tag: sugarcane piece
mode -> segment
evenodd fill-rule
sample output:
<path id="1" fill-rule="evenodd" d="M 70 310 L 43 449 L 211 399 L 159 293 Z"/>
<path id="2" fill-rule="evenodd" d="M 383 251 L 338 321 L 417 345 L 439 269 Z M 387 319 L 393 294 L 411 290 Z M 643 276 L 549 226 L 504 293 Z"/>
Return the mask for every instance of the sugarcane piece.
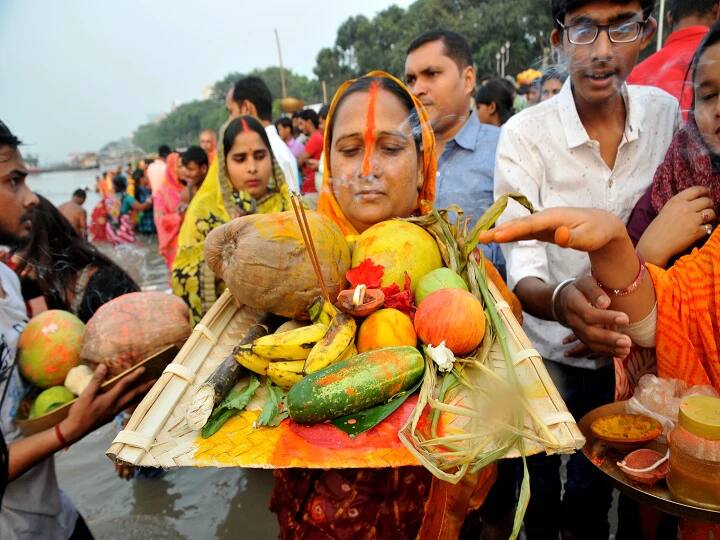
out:
<path id="1" fill-rule="evenodd" d="M 284 319 L 268 312 L 256 323 L 249 328 L 231 354 L 226 357 L 207 379 L 207 380 L 198 387 L 188 407 L 186 414 L 186 423 L 192 430 L 199 430 L 206 424 L 216 406 L 225 399 L 232 389 L 237 383 L 245 369 L 236 361 L 235 356 L 238 352 L 240 347 L 251 343 L 258 338 L 270 334 L 282 323 Z"/>

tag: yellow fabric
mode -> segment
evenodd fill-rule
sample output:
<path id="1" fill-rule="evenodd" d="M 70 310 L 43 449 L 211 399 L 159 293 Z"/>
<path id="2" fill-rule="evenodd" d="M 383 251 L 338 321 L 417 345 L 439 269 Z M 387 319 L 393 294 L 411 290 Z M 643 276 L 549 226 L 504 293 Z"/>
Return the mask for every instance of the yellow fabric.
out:
<path id="1" fill-rule="evenodd" d="M 184 299 L 190 309 L 193 326 L 198 323 L 222 292 L 223 285 L 215 276 L 205 262 L 204 245 L 207 235 L 214 229 L 237 217 L 255 213 L 269 213 L 286 211 L 291 208 L 290 193 L 281 169 L 273 156 L 273 175 L 270 181 L 268 194 L 256 202 L 248 193 L 235 191 L 227 176 L 225 161 L 225 149 L 222 143 L 224 132 L 229 122 L 221 130 L 217 157 L 213 161 L 203 183 L 187 209 L 178 239 L 178 251 L 172 267 L 172 292 Z"/>

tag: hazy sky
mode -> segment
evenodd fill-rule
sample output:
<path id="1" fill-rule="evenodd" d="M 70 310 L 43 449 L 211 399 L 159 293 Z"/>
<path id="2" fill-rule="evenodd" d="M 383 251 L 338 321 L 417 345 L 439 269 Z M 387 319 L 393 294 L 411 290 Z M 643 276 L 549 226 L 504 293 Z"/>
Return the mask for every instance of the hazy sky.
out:
<path id="1" fill-rule="evenodd" d="M 283 0 L 155 0 L 151 1 L 59 0 L 0 0 L 0 117 L 27 145 L 23 152 L 38 153 L 43 162 L 62 160 L 72 151 L 93 151 L 109 141 L 129 134 L 152 115 L 169 110 L 174 100 L 185 102 L 200 98 L 203 88 L 232 71 L 242 72 L 278 64 L 273 28 L 280 32 L 285 66 L 310 77 L 317 53 L 323 47 L 333 45 L 338 26 L 349 16 L 361 13 L 370 16 L 394 3 L 407 8 L 411 0 L 317 0 L 310 2 Z"/>

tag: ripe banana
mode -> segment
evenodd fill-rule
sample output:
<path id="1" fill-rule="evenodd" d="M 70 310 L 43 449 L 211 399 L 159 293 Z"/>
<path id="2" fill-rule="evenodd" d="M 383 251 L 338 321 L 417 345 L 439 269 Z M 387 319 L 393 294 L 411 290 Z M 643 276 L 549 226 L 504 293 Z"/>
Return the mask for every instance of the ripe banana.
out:
<path id="1" fill-rule="evenodd" d="M 315 324 L 280 333 L 264 336 L 255 340 L 250 346 L 242 346 L 241 350 L 248 349 L 257 354 L 270 360 L 303 360 L 307 358 L 315 343 L 325 335 L 328 326 L 320 324 Z"/>
<path id="2" fill-rule="evenodd" d="M 294 364 L 297 362 L 274 362 L 270 363 L 267 369 L 267 376 L 272 382 L 283 389 L 288 390 L 303 378 L 302 369 L 304 361 L 299 361 L 299 367 L 293 366 L 293 369 L 300 369 L 300 374 L 286 369 L 277 368 L 278 364 Z"/>
<path id="3" fill-rule="evenodd" d="M 339 360 L 349 347 L 354 341 L 357 328 L 356 322 L 352 316 L 339 311 L 332 320 L 325 335 L 315 344 L 305 362 L 305 373 L 312 373 L 318 371 Z"/>
<path id="4" fill-rule="evenodd" d="M 355 343 L 354 339 L 340 356 L 337 361 L 341 361 L 352 357 L 357 355 L 358 353 Z"/>
<path id="5" fill-rule="evenodd" d="M 242 366 L 251 371 L 260 375 L 266 375 L 270 361 L 270 360 L 261 356 L 250 350 L 242 349 L 235 354 L 235 360 Z"/>

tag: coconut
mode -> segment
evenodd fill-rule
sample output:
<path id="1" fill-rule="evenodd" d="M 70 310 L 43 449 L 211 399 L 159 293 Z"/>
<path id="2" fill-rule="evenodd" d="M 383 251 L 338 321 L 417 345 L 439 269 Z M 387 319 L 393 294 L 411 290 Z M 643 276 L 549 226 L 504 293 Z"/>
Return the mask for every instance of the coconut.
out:
<path id="1" fill-rule="evenodd" d="M 436 242 L 432 236 L 420 226 L 402 220 L 389 220 L 374 225 L 363 232 L 358 238 L 353 251 L 352 264 L 354 268 L 367 259 L 371 259 L 374 264 L 383 266 L 384 270 L 381 286 L 387 287 L 394 283 L 403 289 L 405 282 L 405 273 L 410 277 L 411 288 L 414 292 L 420 279 L 431 271 L 442 267 L 442 258 Z"/>
<path id="2" fill-rule="evenodd" d="M 237 300 L 244 305 L 293 319 L 308 319 L 307 308 L 313 299 L 321 294 L 321 288 L 313 268 L 299 227 L 293 212 L 270 214 L 255 214 L 238 218 L 214 230 L 208 235 L 205 246 L 206 261 L 215 273 L 225 284 Z M 327 218 L 309 210 L 306 214 L 310 231 L 320 264 L 323 277 L 331 298 L 335 298 L 345 285 L 345 274 L 350 267 L 350 251 L 346 241 L 337 225 Z"/>
<path id="3" fill-rule="evenodd" d="M 150 291 L 130 293 L 116 298 L 100 307 L 87 324 L 81 358 L 92 364 L 107 364 L 110 376 L 120 374 L 141 361 L 169 346 L 183 344 L 190 334 L 189 311 L 183 300 L 175 296 L 159 292 Z"/>

